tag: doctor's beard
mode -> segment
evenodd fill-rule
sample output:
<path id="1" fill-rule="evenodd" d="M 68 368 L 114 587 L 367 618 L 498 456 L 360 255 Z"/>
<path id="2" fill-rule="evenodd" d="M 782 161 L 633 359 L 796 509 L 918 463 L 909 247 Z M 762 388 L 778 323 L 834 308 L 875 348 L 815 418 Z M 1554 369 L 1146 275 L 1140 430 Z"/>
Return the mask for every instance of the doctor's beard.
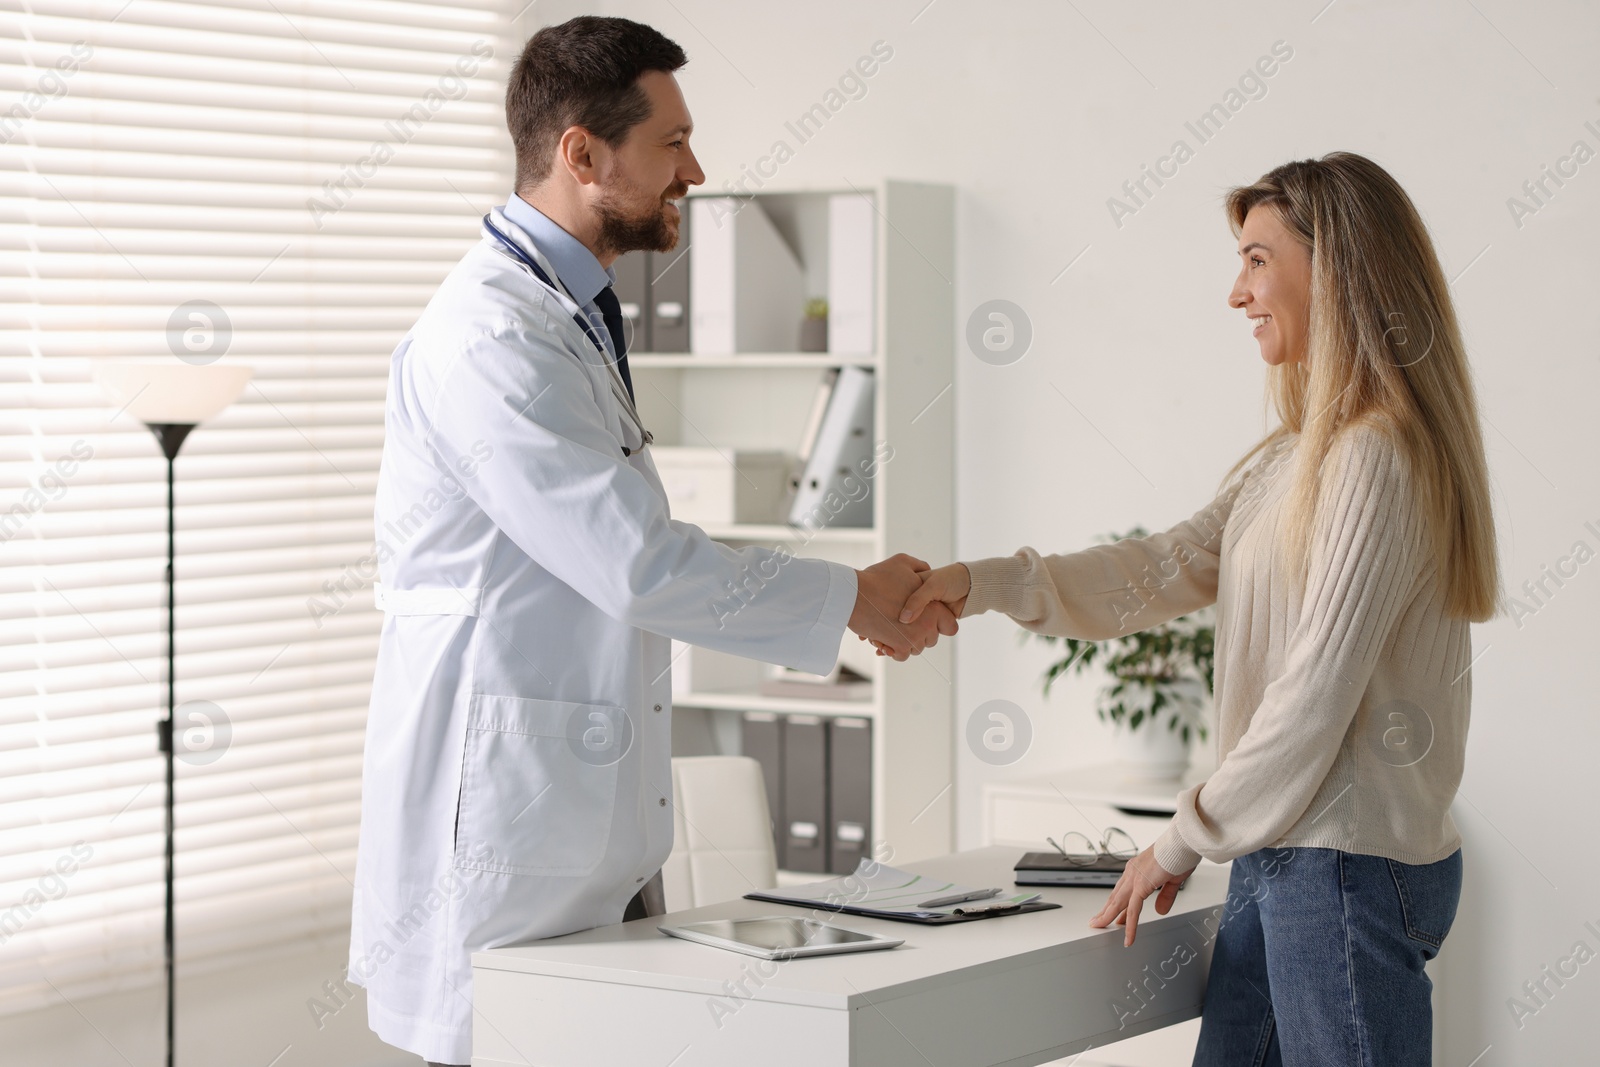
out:
<path id="1" fill-rule="evenodd" d="M 595 208 L 600 224 L 597 242 L 601 250 L 621 255 L 636 250 L 667 252 L 675 247 L 678 237 L 678 227 L 666 214 L 665 199 L 680 199 L 687 191 L 687 185 L 674 186 L 663 198 L 652 198 L 650 205 L 641 210 L 630 206 L 644 201 L 647 194 L 630 180 L 619 177 L 616 183 L 600 195 Z"/>

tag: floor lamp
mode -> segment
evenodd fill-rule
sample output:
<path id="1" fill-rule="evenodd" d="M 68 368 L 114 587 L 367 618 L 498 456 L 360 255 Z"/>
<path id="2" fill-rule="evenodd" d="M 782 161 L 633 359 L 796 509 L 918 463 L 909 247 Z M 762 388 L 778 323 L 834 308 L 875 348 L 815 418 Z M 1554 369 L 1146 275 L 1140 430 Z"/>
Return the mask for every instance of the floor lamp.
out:
<path id="1" fill-rule="evenodd" d="M 175 777 L 175 521 L 174 462 L 187 436 L 198 424 L 217 415 L 240 395 L 252 374 L 250 367 L 193 365 L 174 359 L 171 363 L 145 364 L 108 360 L 95 361 L 92 376 L 113 402 L 146 425 L 157 438 L 166 460 L 166 649 L 167 657 L 166 716 L 158 722 L 158 742 L 165 761 L 165 896 L 164 951 L 166 999 L 167 1066 L 173 1067 L 175 1059 L 174 789 Z"/>

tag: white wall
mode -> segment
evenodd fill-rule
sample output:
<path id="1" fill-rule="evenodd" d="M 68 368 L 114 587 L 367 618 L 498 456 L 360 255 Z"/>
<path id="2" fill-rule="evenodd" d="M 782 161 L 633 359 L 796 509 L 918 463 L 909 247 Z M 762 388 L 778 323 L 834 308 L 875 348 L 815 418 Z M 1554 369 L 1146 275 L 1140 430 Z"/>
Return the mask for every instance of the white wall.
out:
<path id="1" fill-rule="evenodd" d="M 1237 263 L 1218 196 L 1283 161 L 1350 148 L 1388 166 L 1422 207 L 1455 290 L 1483 399 L 1509 591 L 1583 541 L 1600 551 L 1600 485 L 1595 465 L 1600 214 L 1600 160 L 1589 163 L 1535 215 L 1515 226 L 1505 201 L 1581 138 L 1600 151 L 1600 66 L 1600 13 L 1593 4 L 1488 0 L 1451 4 L 1356 0 L 1217 4 L 1149 3 L 814 0 L 804 5 L 672 0 L 612 0 L 590 9 L 649 21 L 686 46 L 692 62 L 681 74 L 710 188 L 754 165 L 780 137 L 797 149 L 776 184 L 865 182 L 881 176 L 950 181 L 960 189 L 958 327 L 980 302 L 1002 297 L 1023 307 L 1035 330 L 1031 351 L 1016 365 L 996 368 L 964 355 L 957 370 L 959 551 L 965 557 L 1081 546 L 1103 531 L 1174 522 L 1205 503 L 1223 472 L 1263 428 L 1262 369 L 1242 316 L 1224 305 Z M 1467 844 L 1468 884 L 1457 929 L 1441 960 L 1441 1063 L 1493 1065 L 1569 1062 L 1588 1045 L 1600 999 L 1600 961 L 1586 966 L 1518 1029 L 1506 1001 L 1581 940 L 1600 952 L 1595 852 L 1593 776 L 1600 740 L 1593 695 L 1600 561 L 1585 566 L 1534 616 L 1479 627 L 1470 764 L 1458 815 Z M 993 769 L 964 754 L 957 775 L 960 839 L 973 844 L 980 782 L 1105 759 L 1108 737 L 1090 712 L 1091 684 L 1070 685 L 1045 703 L 1037 681 L 1047 650 L 1021 646 L 1011 625 L 994 617 L 968 624 L 958 639 L 958 712 L 1004 697 L 1028 709 L 1037 732 L 1030 753 L 1014 766 Z M 1281 39 L 1294 55 L 1206 145 L 1183 129 Z M 786 128 L 880 39 L 893 57 L 803 146 Z M 1197 152 L 1135 215 L 1114 226 L 1105 201 L 1181 137 Z"/>

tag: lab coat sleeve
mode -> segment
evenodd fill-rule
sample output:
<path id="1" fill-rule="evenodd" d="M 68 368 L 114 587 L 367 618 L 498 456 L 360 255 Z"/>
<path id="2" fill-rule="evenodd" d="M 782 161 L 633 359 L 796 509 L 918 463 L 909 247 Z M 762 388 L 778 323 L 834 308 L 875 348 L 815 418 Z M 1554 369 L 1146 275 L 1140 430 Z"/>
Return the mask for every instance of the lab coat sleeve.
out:
<path id="1" fill-rule="evenodd" d="M 715 542 L 696 526 L 670 519 L 666 502 L 644 474 L 624 458 L 580 362 L 548 332 L 516 327 L 477 337 L 448 360 L 436 377 L 437 387 L 425 401 L 431 447 L 447 466 L 465 460 L 474 445 L 493 447 L 496 462 L 481 465 L 467 491 L 498 528 L 535 562 L 613 618 L 640 628 L 705 647 L 821 674 L 832 669 L 856 598 L 856 571 L 840 564 L 796 558 L 786 551 L 752 547 L 737 550 Z"/>

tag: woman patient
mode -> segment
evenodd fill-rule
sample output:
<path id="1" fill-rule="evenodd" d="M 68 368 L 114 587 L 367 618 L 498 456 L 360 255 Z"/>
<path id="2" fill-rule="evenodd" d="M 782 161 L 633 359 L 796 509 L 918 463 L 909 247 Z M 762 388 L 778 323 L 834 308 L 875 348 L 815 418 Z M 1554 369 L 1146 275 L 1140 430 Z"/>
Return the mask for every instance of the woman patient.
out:
<path id="1" fill-rule="evenodd" d="M 1369 159 L 1343 152 L 1280 166 L 1225 199 L 1241 262 L 1228 302 L 1252 321 L 1280 424 L 1234 466 L 1215 500 L 1166 532 L 1056 556 L 1033 550 L 933 569 L 906 606 L 905 621 L 941 601 L 962 618 L 994 610 L 1039 633 L 1099 640 L 1145 629 L 1214 602 L 1219 766 L 1207 781 L 1183 792 L 1170 827 L 1130 864 L 1092 925 L 1122 924 L 1131 945 L 1146 896 L 1165 915 L 1182 881 L 1202 859 L 1232 863 L 1229 900 L 1215 943 L 1195 1065 L 1431 1063 L 1431 984 L 1424 970 L 1452 925 L 1462 881 L 1461 840 L 1448 810 L 1461 779 L 1470 707 L 1470 624 L 1494 614 L 1498 578 L 1486 467 L 1474 392 L 1445 277 L 1419 213 L 1396 180 Z"/>

